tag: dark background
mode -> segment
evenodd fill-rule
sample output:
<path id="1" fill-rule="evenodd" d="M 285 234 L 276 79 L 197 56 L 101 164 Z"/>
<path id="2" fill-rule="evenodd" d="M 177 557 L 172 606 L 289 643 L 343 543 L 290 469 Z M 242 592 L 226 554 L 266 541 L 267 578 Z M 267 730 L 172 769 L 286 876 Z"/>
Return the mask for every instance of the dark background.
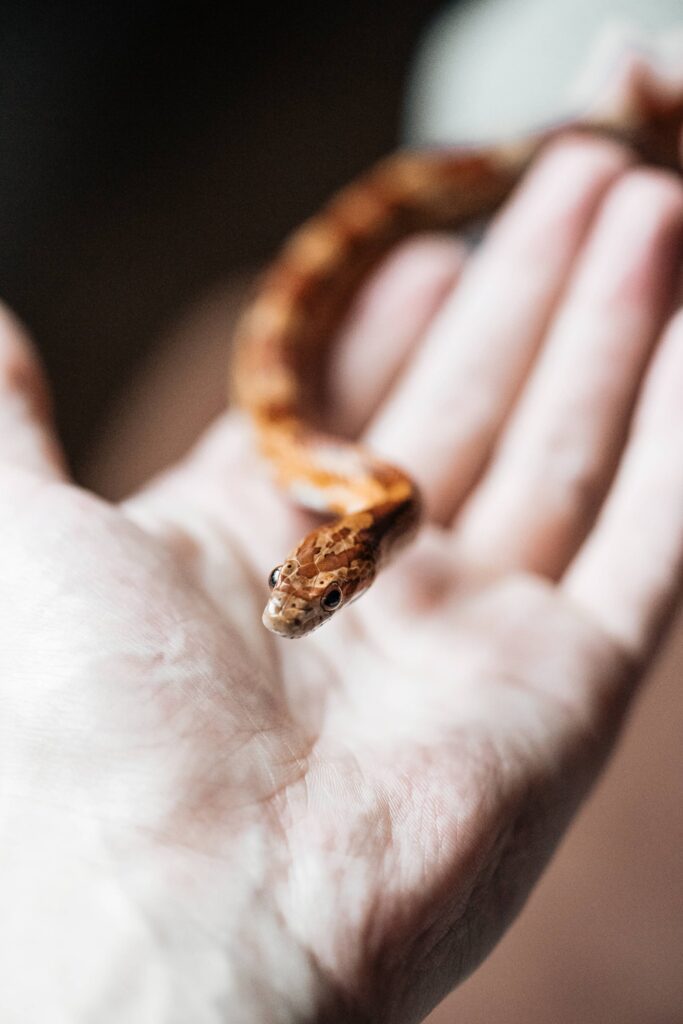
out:
<path id="1" fill-rule="evenodd" d="M 0 294 L 24 319 L 39 343 L 55 390 L 59 425 L 69 453 L 77 461 L 96 438 L 107 408 L 153 340 L 200 291 L 234 271 L 263 261 L 287 230 L 315 208 L 329 192 L 397 142 L 405 72 L 420 32 L 440 4 L 410 0 L 376 4 L 352 1 L 288 4 L 172 5 L 153 3 L 52 3 L 2 3 L 0 47 Z"/>

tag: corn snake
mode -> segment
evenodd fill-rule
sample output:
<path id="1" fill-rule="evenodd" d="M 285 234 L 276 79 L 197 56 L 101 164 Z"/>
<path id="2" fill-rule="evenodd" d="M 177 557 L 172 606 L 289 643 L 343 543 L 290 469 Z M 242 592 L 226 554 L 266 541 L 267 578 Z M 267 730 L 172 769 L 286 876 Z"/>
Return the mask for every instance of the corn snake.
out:
<path id="1" fill-rule="evenodd" d="M 336 195 L 326 207 L 296 231 L 263 276 L 255 297 L 238 324 L 233 372 L 234 395 L 253 423 L 261 452 L 274 470 L 276 481 L 299 505 L 338 517 L 310 532 L 269 576 L 270 596 L 262 617 L 266 627 L 283 637 L 294 638 L 306 635 L 367 590 L 383 566 L 413 537 L 420 523 L 420 496 L 416 484 L 399 468 L 381 461 L 360 445 L 325 433 L 315 425 L 309 412 L 320 376 L 320 360 L 358 287 L 387 252 L 405 237 L 417 231 L 456 228 L 490 214 L 506 198 L 541 148 L 565 131 L 598 133 L 625 142 L 646 162 L 678 169 L 683 106 L 678 98 L 642 94 L 638 101 L 605 119 L 588 118 L 542 131 L 517 142 L 487 147 L 402 151 L 387 157 Z"/>

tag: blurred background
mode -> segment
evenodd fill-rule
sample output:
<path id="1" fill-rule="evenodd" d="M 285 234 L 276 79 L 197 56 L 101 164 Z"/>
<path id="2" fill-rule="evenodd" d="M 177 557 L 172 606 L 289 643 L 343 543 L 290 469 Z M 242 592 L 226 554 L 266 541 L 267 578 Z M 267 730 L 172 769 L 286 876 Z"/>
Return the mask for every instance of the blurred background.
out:
<path id="1" fill-rule="evenodd" d="M 118 498 L 181 451 L 223 405 L 230 328 L 251 276 L 286 234 L 333 190 L 400 141 L 492 137 L 565 114 L 587 86 L 579 68 L 596 45 L 607 53 L 643 29 L 663 35 L 682 13 L 680 0 L 482 0 L 446 5 L 428 0 L 208 4 L 42 2 L 3 0 L 0 40 L 0 284 L 2 297 L 22 316 L 37 340 L 54 388 L 59 426 L 78 478 L 108 496 Z M 523 913 L 489 961 L 429 1019 L 435 1024 L 683 1024 L 683 629 L 678 625 L 634 713 L 615 758 Z"/>
<path id="2" fill-rule="evenodd" d="M 406 70 L 417 39 L 438 3 L 421 0 L 397 0 L 390 5 L 350 0 L 320 3 L 161 3 L 145 0 L 101 4 L 43 0 L 2 0 L 0 44 L 0 278 L 3 298 L 19 312 L 39 341 L 54 387 L 62 436 L 78 469 L 99 436 L 113 403 L 145 355 L 196 301 L 236 273 L 259 265 L 288 231 L 339 185 L 397 142 Z"/>

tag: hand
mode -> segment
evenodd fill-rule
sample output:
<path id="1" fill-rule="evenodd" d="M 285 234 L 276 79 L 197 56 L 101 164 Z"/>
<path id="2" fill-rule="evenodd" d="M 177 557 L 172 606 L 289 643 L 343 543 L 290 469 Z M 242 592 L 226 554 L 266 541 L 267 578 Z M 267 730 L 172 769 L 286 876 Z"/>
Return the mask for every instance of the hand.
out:
<path id="1" fill-rule="evenodd" d="M 683 188 L 671 175 L 628 168 L 628 156 L 609 143 L 565 140 L 544 155 L 471 258 L 449 239 L 418 238 L 390 258 L 356 304 L 334 354 L 330 419 L 414 473 L 424 490 L 432 524 L 365 597 L 308 640 L 287 643 L 267 633 L 260 623 L 268 573 L 310 522 L 271 487 L 238 415 L 227 414 L 184 461 L 117 509 L 70 484 L 51 432 L 39 369 L 17 325 L 6 315 L 0 339 L 1 712 L 0 1007 L 2 1020 L 173 1022 L 417 1021 L 485 956 L 520 905 L 608 752 L 638 678 L 672 609 L 683 551 L 683 318 L 671 317 L 683 234 Z"/>

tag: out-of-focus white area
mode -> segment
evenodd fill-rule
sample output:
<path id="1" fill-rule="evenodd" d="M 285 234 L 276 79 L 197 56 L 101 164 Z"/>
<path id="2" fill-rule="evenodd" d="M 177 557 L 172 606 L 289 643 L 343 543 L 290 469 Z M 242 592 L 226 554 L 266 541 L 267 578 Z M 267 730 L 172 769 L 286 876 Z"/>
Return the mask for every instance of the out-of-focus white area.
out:
<path id="1" fill-rule="evenodd" d="M 404 137 L 410 144 L 421 144 L 500 139 L 575 114 L 590 105 L 629 54 L 639 54 L 667 75 L 679 78 L 683 67 L 683 0 L 471 0 L 446 8 L 430 25 L 417 51 L 407 93 Z"/>

